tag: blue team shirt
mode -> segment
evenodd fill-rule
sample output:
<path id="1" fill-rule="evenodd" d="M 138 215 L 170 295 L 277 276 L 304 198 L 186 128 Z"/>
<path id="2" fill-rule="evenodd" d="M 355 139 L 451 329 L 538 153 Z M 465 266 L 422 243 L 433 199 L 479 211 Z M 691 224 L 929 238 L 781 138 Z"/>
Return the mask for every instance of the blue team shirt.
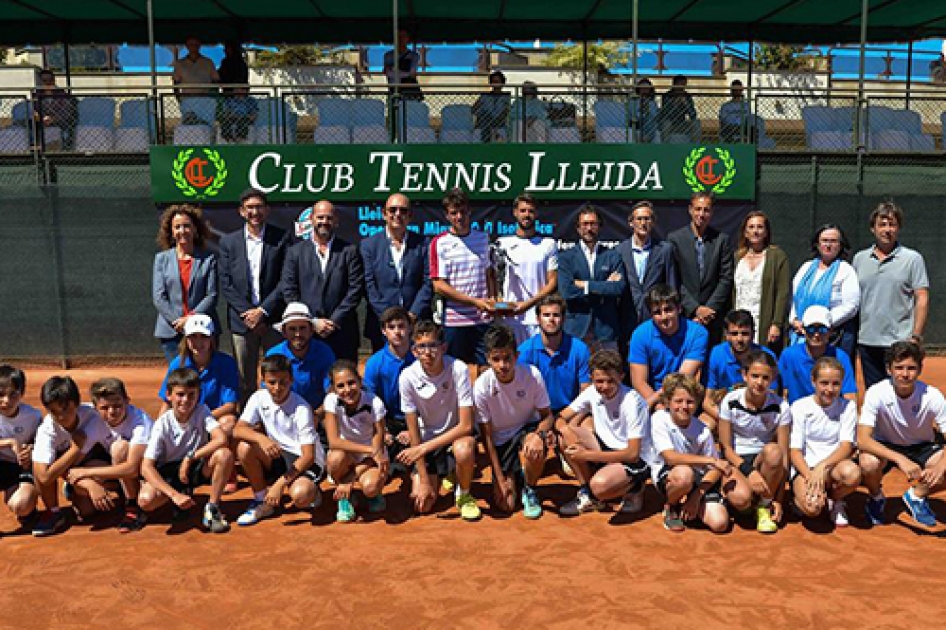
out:
<path id="1" fill-rule="evenodd" d="M 735 386 L 744 383 L 741 364 L 736 358 L 729 342 L 723 342 L 713 348 L 710 354 L 707 370 L 707 388 L 715 390 L 730 390 Z M 763 350 L 774 359 L 778 359 L 770 349 L 751 343 L 749 351 Z M 776 392 L 781 388 L 780 383 L 781 378 L 777 378 L 769 388 Z"/>
<path id="2" fill-rule="evenodd" d="M 201 391 L 200 402 L 214 410 L 228 403 L 235 403 L 239 401 L 239 386 L 240 380 L 237 364 L 234 358 L 224 352 L 214 351 L 207 367 L 202 370 L 198 370 L 192 359 L 188 357 L 182 367 L 180 356 L 174 358 L 170 364 L 159 391 L 159 396 L 162 400 L 167 401 L 167 378 L 171 371 L 180 367 L 192 368 L 200 375 Z"/>
<path id="3" fill-rule="evenodd" d="M 415 361 L 414 355 L 409 350 L 403 359 L 398 358 L 388 344 L 373 355 L 366 361 L 363 381 L 365 389 L 373 393 L 381 399 L 387 410 L 389 418 L 403 422 L 405 417 L 401 407 L 399 380 L 400 373 Z"/>
<path id="4" fill-rule="evenodd" d="M 582 384 L 590 384 L 591 380 L 589 370 L 590 351 L 583 341 L 563 332 L 563 338 L 558 351 L 550 355 L 545 349 L 540 333 L 522 343 L 518 348 L 519 354 L 518 363 L 535 366 L 543 376 L 549 396 L 552 411 L 556 413 L 568 406 L 580 393 Z"/>
<path id="5" fill-rule="evenodd" d="M 790 404 L 802 398 L 814 394 L 814 387 L 811 381 L 811 374 L 815 361 L 808 352 L 805 343 L 800 343 L 788 347 L 783 350 L 779 362 L 779 369 L 783 385 L 787 391 L 786 398 Z M 848 354 L 843 350 L 837 347 L 828 345 L 823 356 L 836 358 L 841 364 L 844 370 L 844 376 L 841 389 L 842 394 L 852 394 L 857 392 L 854 371 Z"/>
<path id="6" fill-rule="evenodd" d="M 267 351 L 266 356 L 282 355 L 288 358 L 292 368 L 293 380 L 292 391 L 298 394 L 315 409 L 321 406 L 327 389 L 329 385 L 328 376 L 329 370 L 335 361 L 335 355 L 328 345 L 316 339 L 311 339 L 307 353 L 302 360 L 293 354 L 288 341 L 284 341 Z"/>
<path id="7" fill-rule="evenodd" d="M 649 369 L 648 383 L 655 391 L 661 388 L 663 380 L 669 374 L 678 372 L 685 361 L 690 360 L 705 361 L 708 347 L 708 331 L 700 324 L 681 317 L 678 330 L 674 335 L 664 336 L 651 319 L 636 328 L 632 335 L 627 361 L 632 364 L 646 365 Z"/>

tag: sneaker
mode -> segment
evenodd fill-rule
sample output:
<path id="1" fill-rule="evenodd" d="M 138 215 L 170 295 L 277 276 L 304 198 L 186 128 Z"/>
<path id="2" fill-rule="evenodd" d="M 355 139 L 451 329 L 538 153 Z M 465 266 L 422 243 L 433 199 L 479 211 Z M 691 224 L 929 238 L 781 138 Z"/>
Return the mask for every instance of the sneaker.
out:
<path id="1" fill-rule="evenodd" d="M 566 477 L 573 478 L 575 477 L 574 472 L 569 464 L 565 458 L 561 453 L 559 456 L 561 464 L 561 468 L 563 473 Z"/>
<path id="2" fill-rule="evenodd" d="M 378 514 L 384 512 L 387 506 L 385 497 L 381 494 L 367 499 L 367 509 L 370 514 Z"/>
<path id="3" fill-rule="evenodd" d="M 770 507 L 761 505 L 756 508 L 756 528 L 758 532 L 765 533 L 775 533 L 778 529 L 778 525 L 772 518 Z"/>
<path id="4" fill-rule="evenodd" d="M 237 520 L 238 525 L 243 526 L 251 526 L 256 524 L 262 520 L 272 516 L 275 512 L 274 508 L 264 501 L 256 500 L 252 500 L 244 513 Z"/>
<path id="5" fill-rule="evenodd" d="M 681 517 L 678 509 L 676 508 L 667 506 L 664 511 L 663 518 L 663 522 L 664 528 L 672 532 L 680 533 L 686 530 L 686 525 Z"/>
<path id="6" fill-rule="evenodd" d="M 460 495 L 456 498 L 456 507 L 459 509 L 461 518 L 468 521 L 477 521 L 481 516 L 481 512 L 474 498 L 468 492 Z"/>
<path id="7" fill-rule="evenodd" d="M 521 495 L 521 500 L 523 508 L 523 515 L 528 519 L 532 520 L 540 518 L 543 512 L 540 500 L 534 488 L 530 486 L 524 486 Z"/>
<path id="8" fill-rule="evenodd" d="M 217 505 L 209 503 L 205 506 L 203 514 L 202 524 L 206 529 L 212 533 L 227 533 L 230 529 L 230 525 Z"/>
<path id="9" fill-rule="evenodd" d="M 935 516 L 930 508 L 926 499 L 917 497 L 908 490 L 902 497 L 904 504 L 914 520 L 921 525 L 928 527 L 935 527 L 937 523 Z"/>
<path id="10" fill-rule="evenodd" d="M 635 492 L 628 492 L 622 500 L 619 507 L 619 512 L 627 514 L 632 514 L 640 512 L 643 506 L 643 490 Z"/>
<path id="11" fill-rule="evenodd" d="M 338 500 L 337 508 L 336 521 L 342 523 L 349 523 L 354 521 L 356 517 L 356 514 L 353 506 L 350 500 L 345 498 Z"/>
<path id="12" fill-rule="evenodd" d="M 582 513 L 602 510 L 605 506 L 599 501 L 593 499 L 587 490 L 583 488 L 579 488 L 575 499 L 562 506 L 559 510 L 560 516 L 569 517 L 577 516 Z"/>
<path id="13" fill-rule="evenodd" d="M 38 509 L 34 508 L 27 516 L 17 517 L 18 522 L 22 530 L 32 530 L 33 526 L 37 523 L 40 513 Z"/>
<path id="14" fill-rule="evenodd" d="M 123 534 L 136 532 L 141 530 L 147 522 L 147 518 L 143 511 L 137 507 L 131 507 L 126 509 L 125 516 L 119 524 L 118 529 L 119 533 Z"/>
<path id="15" fill-rule="evenodd" d="M 870 524 L 876 526 L 885 524 L 885 516 L 884 514 L 886 501 L 884 497 L 878 498 L 880 499 L 869 498 L 865 504 L 865 513 Z"/>
<path id="16" fill-rule="evenodd" d="M 456 477 L 454 472 L 450 472 L 442 479 L 441 486 L 444 492 L 449 493 L 454 491 L 456 483 Z"/>
<path id="17" fill-rule="evenodd" d="M 315 497 L 312 502 L 307 508 L 313 511 L 317 509 L 322 505 L 323 499 L 321 490 L 316 486 L 316 492 Z"/>
<path id="18" fill-rule="evenodd" d="M 67 519 L 65 513 L 61 510 L 56 512 L 50 511 L 44 512 L 32 529 L 32 535 L 36 537 L 44 537 L 53 535 L 61 531 L 67 524 Z"/>
<path id="19" fill-rule="evenodd" d="M 836 527 L 847 527 L 849 524 L 849 520 L 846 511 L 846 503 L 842 500 L 831 501 L 829 506 L 830 518 Z"/>

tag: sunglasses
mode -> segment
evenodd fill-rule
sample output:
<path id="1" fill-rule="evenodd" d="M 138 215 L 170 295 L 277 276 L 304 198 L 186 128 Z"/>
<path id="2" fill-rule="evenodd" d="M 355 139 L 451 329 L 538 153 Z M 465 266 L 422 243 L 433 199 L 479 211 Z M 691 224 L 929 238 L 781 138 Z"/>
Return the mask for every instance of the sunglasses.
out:
<path id="1" fill-rule="evenodd" d="M 812 335 L 819 334 L 823 335 L 829 333 L 829 327 L 824 325 L 816 324 L 818 325 L 810 325 L 805 327 L 804 329 L 807 334 Z"/>
<path id="2" fill-rule="evenodd" d="M 410 213 L 410 208 L 402 206 L 390 206 L 385 209 L 392 214 L 405 214 L 405 215 Z"/>

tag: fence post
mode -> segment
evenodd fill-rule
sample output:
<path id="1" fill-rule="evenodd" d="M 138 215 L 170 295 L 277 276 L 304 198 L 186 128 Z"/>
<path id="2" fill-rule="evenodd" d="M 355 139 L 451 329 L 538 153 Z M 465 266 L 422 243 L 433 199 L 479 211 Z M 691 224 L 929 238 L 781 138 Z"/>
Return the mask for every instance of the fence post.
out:
<path id="1" fill-rule="evenodd" d="M 56 292 L 57 296 L 56 303 L 60 342 L 60 364 L 63 369 L 70 369 L 70 355 L 66 315 L 66 295 L 64 275 L 64 268 L 62 246 L 62 237 L 61 214 L 59 204 L 59 186 L 55 184 L 50 184 L 44 187 L 50 206 L 50 216 L 51 220 L 50 233 L 52 244 Z"/>
<path id="2" fill-rule="evenodd" d="M 809 217 L 810 225 L 809 234 L 813 233 L 817 225 L 818 205 L 818 186 L 820 174 L 818 156 L 814 153 L 811 157 L 811 175 L 810 196 Z"/>

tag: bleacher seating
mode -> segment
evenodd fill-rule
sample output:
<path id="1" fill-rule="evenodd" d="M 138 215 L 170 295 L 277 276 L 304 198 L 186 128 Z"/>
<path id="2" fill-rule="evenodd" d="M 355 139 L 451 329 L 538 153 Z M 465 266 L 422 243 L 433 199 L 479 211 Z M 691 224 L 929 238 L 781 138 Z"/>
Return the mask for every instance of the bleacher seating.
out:
<path id="1" fill-rule="evenodd" d="M 465 144 L 478 142 L 480 138 L 479 133 L 474 127 L 474 118 L 471 105 L 462 104 L 452 104 L 443 107 L 441 111 L 441 121 L 440 142 L 446 144 Z"/>
<path id="2" fill-rule="evenodd" d="M 115 117 L 116 103 L 114 99 L 105 97 L 85 97 L 78 100 L 78 123 L 76 129 L 75 150 L 81 152 L 109 152 L 114 149 L 115 141 Z"/>
<path id="3" fill-rule="evenodd" d="M 628 143 L 633 141 L 633 137 L 629 117 L 629 111 L 626 103 L 617 101 L 607 101 L 599 100 L 594 104 L 595 122 L 595 136 L 598 143 Z"/>
<path id="4" fill-rule="evenodd" d="M 135 98 L 137 99 L 123 101 L 119 106 L 119 125 L 115 131 L 115 143 L 114 147 L 117 152 L 134 153 L 142 153 L 148 151 L 149 144 L 153 143 L 155 139 L 156 122 L 152 101 L 146 98 Z"/>

